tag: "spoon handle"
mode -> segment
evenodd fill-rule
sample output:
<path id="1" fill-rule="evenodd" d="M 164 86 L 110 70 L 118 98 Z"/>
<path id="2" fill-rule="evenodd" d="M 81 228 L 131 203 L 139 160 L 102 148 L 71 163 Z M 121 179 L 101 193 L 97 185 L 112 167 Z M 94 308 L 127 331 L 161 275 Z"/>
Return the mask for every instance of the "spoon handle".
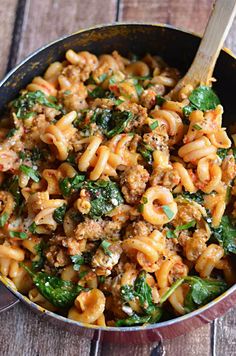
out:
<path id="1" fill-rule="evenodd" d="M 236 0 L 216 0 L 201 42 L 193 62 L 187 73 L 178 83 L 171 93 L 172 95 L 176 93 L 186 84 L 191 84 L 194 88 L 200 84 L 210 85 L 212 76 L 217 58 L 232 24 L 236 11 Z"/>

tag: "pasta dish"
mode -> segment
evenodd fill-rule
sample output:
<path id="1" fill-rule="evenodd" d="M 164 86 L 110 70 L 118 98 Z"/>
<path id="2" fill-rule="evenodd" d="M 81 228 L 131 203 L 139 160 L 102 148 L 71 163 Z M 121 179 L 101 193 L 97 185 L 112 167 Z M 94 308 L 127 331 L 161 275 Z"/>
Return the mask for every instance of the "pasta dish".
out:
<path id="1" fill-rule="evenodd" d="M 220 295 L 235 282 L 233 256 L 236 252 L 236 187 L 234 180 L 236 173 L 236 151 L 233 147 L 236 135 L 228 136 L 222 125 L 223 108 L 217 95 L 210 87 L 202 85 L 196 88 L 187 85 L 179 91 L 175 101 L 167 95 L 180 79 L 180 71 L 167 65 L 160 57 L 152 55 L 123 57 L 116 51 L 98 56 L 85 51 L 78 52 L 67 50 L 64 61 L 52 63 L 42 77 L 38 76 L 9 104 L 0 121 L 0 273 L 11 280 L 19 291 L 41 307 L 83 323 L 101 326 L 127 326 L 151 324 L 191 312 Z"/>

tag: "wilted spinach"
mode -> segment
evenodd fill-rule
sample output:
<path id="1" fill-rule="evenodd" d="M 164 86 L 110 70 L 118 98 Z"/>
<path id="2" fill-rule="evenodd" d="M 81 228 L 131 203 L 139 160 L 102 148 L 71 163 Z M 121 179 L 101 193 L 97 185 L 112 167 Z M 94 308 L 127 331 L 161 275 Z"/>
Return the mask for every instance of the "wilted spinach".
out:
<path id="1" fill-rule="evenodd" d="M 57 110 L 61 110 L 63 106 L 56 104 L 57 100 L 55 97 L 50 97 L 50 96 L 47 98 L 45 94 L 42 91 L 38 90 L 39 91 L 31 92 L 26 92 L 28 93 L 22 95 L 16 99 L 12 102 L 12 107 L 16 109 L 16 114 L 17 118 L 26 119 L 35 115 L 31 110 L 37 102 L 38 103 L 45 106 L 56 109 Z M 48 99 L 51 99 L 51 101 L 49 100 Z"/>
<path id="2" fill-rule="evenodd" d="M 128 301 L 135 299 L 133 298 L 138 298 L 141 307 L 142 307 L 144 315 L 138 316 L 140 315 L 134 314 L 127 319 L 119 320 L 116 323 L 117 326 L 124 326 L 137 325 L 142 324 L 146 322 L 154 323 L 160 320 L 162 313 L 162 307 L 158 306 L 153 303 L 152 294 L 152 289 L 148 284 L 146 280 L 147 275 L 145 271 L 141 271 L 135 281 L 134 286 L 126 285 L 122 286 L 120 291 L 122 300 L 125 302 L 130 302 Z"/>
<path id="3" fill-rule="evenodd" d="M 192 92 L 189 97 L 190 104 L 186 106 L 183 108 L 183 112 L 185 116 L 189 116 L 192 111 L 197 110 L 205 111 L 215 109 L 218 104 L 219 106 L 220 102 L 220 101 L 218 97 L 215 93 L 210 87 L 206 86 L 200 86 L 195 89 Z"/>
<path id="4" fill-rule="evenodd" d="M 96 122 L 96 123 L 106 137 L 110 138 L 117 134 L 121 133 L 125 129 L 129 122 L 133 119 L 133 115 L 131 112 L 127 111 L 118 111 L 106 109 L 102 110 L 103 109 L 96 109 L 91 119 L 91 122 Z"/>
<path id="5" fill-rule="evenodd" d="M 61 192 L 64 196 L 68 196 L 73 193 L 73 192 L 78 190 L 82 187 L 83 183 L 85 180 L 85 176 L 81 174 L 76 174 L 75 176 L 71 178 L 67 177 L 59 181 L 59 187 L 61 191 Z"/>
<path id="6" fill-rule="evenodd" d="M 236 254 L 236 225 L 235 221 L 228 216 L 224 215 L 221 220 L 221 221 L 220 225 L 216 228 L 212 228 L 213 234 L 213 235 L 224 249 L 226 254 L 231 253 L 232 253 Z"/>
<path id="7" fill-rule="evenodd" d="M 21 264 L 30 275 L 31 276 L 36 287 L 43 296 L 51 303 L 55 306 L 61 308 L 69 308 L 73 303 L 78 294 L 84 289 L 82 286 L 69 281 L 65 281 L 58 277 L 50 275 L 44 272 L 39 272 L 35 273 L 29 268 L 23 264 Z"/>
<path id="8" fill-rule="evenodd" d="M 110 181 L 99 180 L 95 182 L 93 181 L 88 181 L 84 188 L 89 192 L 90 196 L 90 200 L 91 208 L 89 212 L 89 216 L 96 219 L 104 215 L 112 210 L 119 205 L 124 201 L 118 186 L 117 183 Z"/>

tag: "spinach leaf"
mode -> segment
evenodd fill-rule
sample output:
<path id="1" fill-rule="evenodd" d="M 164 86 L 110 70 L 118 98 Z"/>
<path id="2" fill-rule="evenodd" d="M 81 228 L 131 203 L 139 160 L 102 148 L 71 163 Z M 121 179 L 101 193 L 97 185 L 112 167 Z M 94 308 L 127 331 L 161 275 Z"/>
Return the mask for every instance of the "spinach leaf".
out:
<path id="1" fill-rule="evenodd" d="M 43 268 L 45 260 L 44 250 L 46 247 L 46 243 L 42 240 L 40 243 L 35 246 L 35 250 L 37 254 L 37 259 L 33 260 L 32 265 L 32 269 L 35 271 L 41 270 Z"/>
<path id="2" fill-rule="evenodd" d="M 31 155 L 30 159 L 34 162 L 37 162 L 35 161 L 46 159 L 48 155 L 48 151 L 45 149 L 41 149 L 38 147 L 34 147 L 31 151 Z"/>
<path id="3" fill-rule="evenodd" d="M 112 210 L 119 205 L 123 203 L 123 199 L 118 186 L 115 182 L 101 180 L 95 181 L 97 182 L 90 181 L 86 183 L 86 188 L 90 195 L 90 200 L 91 208 L 89 214 L 90 218 L 98 218 L 104 215 Z"/>
<path id="4" fill-rule="evenodd" d="M 137 83 L 138 84 L 134 84 L 136 91 L 138 96 L 140 96 L 144 90 L 141 84 Z"/>
<path id="5" fill-rule="evenodd" d="M 18 130 L 17 128 L 13 128 L 9 130 L 6 136 L 6 138 L 10 138 L 13 137 Z"/>
<path id="6" fill-rule="evenodd" d="M 190 288 L 185 298 L 184 307 L 186 312 L 190 312 L 196 309 L 200 306 L 204 305 L 218 296 L 224 292 L 227 288 L 227 283 L 221 280 L 211 279 L 203 279 L 197 276 L 187 276 L 180 279 L 173 283 L 167 292 L 161 297 L 160 302 L 161 306 L 179 286 L 183 283 L 189 284 Z"/>
<path id="7" fill-rule="evenodd" d="M 218 241 L 220 245 L 224 248 L 226 254 L 231 253 L 232 253 L 236 254 L 236 226 L 235 221 L 228 216 L 224 215 L 221 220 L 219 227 L 215 228 L 213 228 L 213 235 Z"/>
<path id="8" fill-rule="evenodd" d="M 209 279 L 202 279 L 196 276 L 185 277 L 185 279 L 188 283 L 190 285 L 190 289 L 188 293 L 185 298 L 184 307 L 186 312 L 190 312 L 202 305 L 204 305 L 215 298 L 221 294 L 227 289 L 227 285 L 224 281 Z"/>
<path id="9" fill-rule="evenodd" d="M 147 163 L 151 165 L 152 165 L 153 160 L 153 156 L 152 156 L 154 149 L 148 145 L 143 142 L 138 145 L 137 152 L 139 152 Z"/>
<path id="10" fill-rule="evenodd" d="M 19 179 L 18 176 L 13 176 L 8 182 L 4 183 L 4 188 L 7 188 L 9 192 L 13 195 L 15 202 L 17 208 L 21 205 L 23 201 L 23 197 L 20 190 L 18 182 Z"/>
<path id="11" fill-rule="evenodd" d="M 134 298 L 138 298 L 144 313 L 148 315 L 149 317 L 150 318 L 146 321 L 150 321 L 152 323 L 156 322 L 161 318 L 162 314 L 162 309 L 158 306 L 153 303 L 152 296 L 152 290 L 151 288 L 146 281 L 146 279 L 147 275 L 145 271 L 141 271 L 136 279 L 133 287 L 129 285 L 126 285 L 122 286 L 120 291 L 122 300 L 125 302 L 127 302 L 134 299 Z"/>
<path id="12" fill-rule="evenodd" d="M 133 116 L 131 112 L 127 111 L 118 111 L 106 109 L 102 110 L 103 109 L 96 109 L 92 118 L 91 117 L 91 122 L 96 122 L 96 123 L 100 128 L 104 135 L 109 138 L 113 137 L 113 136 L 122 132 L 133 118 Z"/>
<path id="13" fill-rule="evenodd" d="M 78 255 L 71 256 L 71 260 L 73 263 L 73 268 L 75 271 L 79 271 L 80 270 L 80 266 L 85 263 L 84 257 L 82 255 L 76 254 Z"/>
<path id="14" fill-rule="evenodd" d="M 156 101 L 157 105 L 162 106 L 166 101 L 166 100 L 163 96 L 159 95 L 156 96 Z"/>
<path id="15" fill-rule="evenodd" d="M 55 276 L 50 275 L 44 272 L 38 272 L 36 273 L 22 263 L 21 264 L 30 275 L 31 276 L 36 287 L 43 296 L 52 304 L 57 307 L 62 308 L 69 308 L 73 303 L 75 299 L 78 295 L 84 289 L 82 286 L 69 281 L 65 281 Z"/>
<path id="16" fill-rule="evenodd" d="M 58 100 L 54 97 L 48 97 L 52 99 L 49 101 L 45 94 L 41 91 L 37 90 L 39 91 L 31 92 L 26 92 L 28 93 L 22 95 L 16 99 L 12 102 L 12 106 L 17 110 L 15 115 L 19 118 L 24 119 L 34 116 L 35 113 L 34 113 L 30 111 L 36 103 L 42 104 L 42 105 L 53 108 L 57 110 L 61 110 L 62 106 L 55 103 Z"/>
<path id="17" fill-rule="evenodd" d="M 97 87 L 93 89 L 93 90 L 88 93 L 88 96 L 92 98 L 104 98 L 105 96 L 106 91 L 102 88 L 103 87 L 98 86 Z"/>
<path id="18" fill-rule="evenodd" d="M 62 224 L 64 219 L 64 217 L 66 210 L 67 207 L 66 204 L 63 204 L 62 206 L 54 210 L 53 217 L 53 218 L 57 223 Z"/>
<path id="19" fill-rule="evenodd" d="M 121 298 L 124 302 L 129 302 L 129 301 L 134 299 L 136 296 L 134 289 L 132 285 L 123 285 L 120 290 Z"/>
<path id="20" fill-rule="evenodd" d="M 73 193 L 73 192 L 78 190 L 82 187 L 83 183 L 85 180 L 85 176 L 81 174 L 76 174 L 74 177 L 70 178 L 68 177 L 60 180 L 59 183 L 59 187 L 61 191 L 64 196 L 68 196 Z"/>
<path id="21" fill-rule="evenodd" d="M 200 204 L 202 204 L 204 200 L 204 196 L 203 198 L 204 193 L 200 190 L 199 190 L 195 193 L 191 193 L 187 192 L 181 193 L 181 196 L 186 199 L 192 200 Z"/>
<path id="22" fill-rule="evenodd" d="M 118 327 L 124 326 L 128 326 L 141 325 L 148 322 L 151 318 L 152 317 L 148 315 L 146 316 L 140 316 L 136 314 L 133 314 L 133 315 L 125 319 L 121 319 L 116 321 L 115 325 Z"/>
<path id="23" fill-rule="evenodd" d="M 185 116 L 189 116 L 189 114 L 193 111 L 198 109 L 204 111 L 211 110 L 216 108 L 216 106 L 220 104 L 220 101 L 218 97 L 215 93 L 210 87 L 206 86 L 199 86 L 199 87 L 193 90 L 189 97 L 190 105 L 186 106 L 183 111 Z"/>
<path id="24" fill-rule="evenodd" d="M 102 87 L 98 86 L 90 92 L 88 94 L 89 97 L 92 98 L 105 98 L 114 99 L 114 95 L 111 91 L 103 89 Z"/>
<path id="25" fill-rule="evenodd" d="M 146 279 L 147 275 L 145 271 L 141 271 L 137 278 L 136 279 L 134 284 L 134 288 L 135 294 L 139 299 L 140 304 L 144 310 L 147 314 L 151 314 L 153 313 L 156 307 L 153 302 L 152 297 L 152 290 L 151 288 L 146 281 Z"/>
<path id="26" fill-rule="evenodd" d="M 0 219 L 0 227 L 3 227 L 6 223 L 9 217 L 9 214 L 5 212 L 6 213 L 1 214 Z"/>

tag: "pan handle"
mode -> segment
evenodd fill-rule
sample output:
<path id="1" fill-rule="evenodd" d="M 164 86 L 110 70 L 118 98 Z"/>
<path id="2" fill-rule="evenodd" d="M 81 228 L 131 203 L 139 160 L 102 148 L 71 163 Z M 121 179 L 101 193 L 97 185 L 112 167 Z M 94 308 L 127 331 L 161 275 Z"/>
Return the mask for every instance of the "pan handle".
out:
<path id="1" fill-rule="evenodd" d="M 19 299 L 12 293 L 6 288 L 2 282 L 0 282 L 0 312 L 4 311 L 16 305 L 19 301 Z"/>

